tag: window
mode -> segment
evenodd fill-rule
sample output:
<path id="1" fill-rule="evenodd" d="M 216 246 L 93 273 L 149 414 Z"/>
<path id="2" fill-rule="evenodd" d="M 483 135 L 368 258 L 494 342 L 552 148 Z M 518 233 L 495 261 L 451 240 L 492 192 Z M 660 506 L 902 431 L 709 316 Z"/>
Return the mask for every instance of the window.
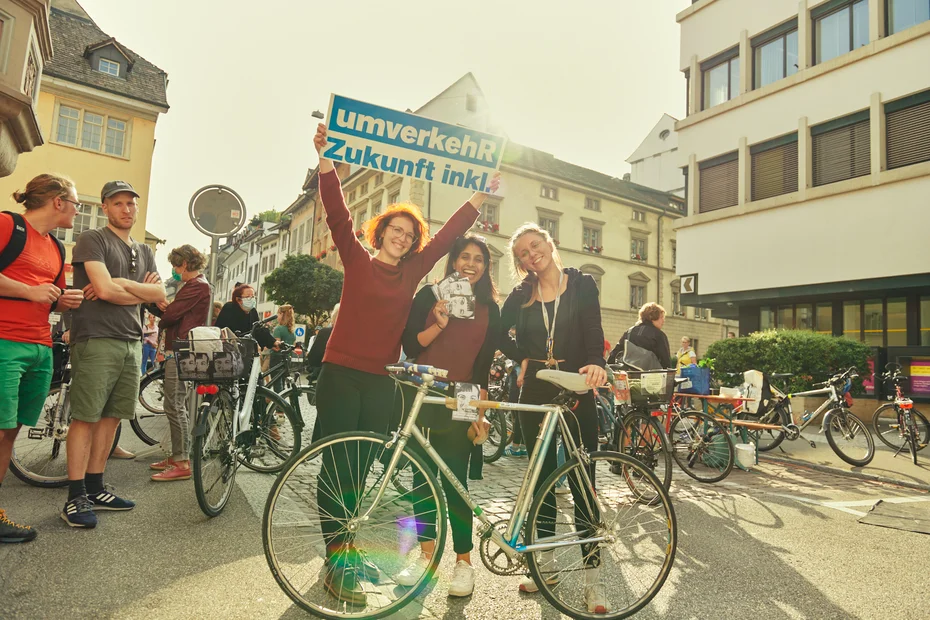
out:
<path id="1" fill-rule="evenodd" d="M 477 96 L 473 94 L 466 94 L 465 103 L 466 110 L 470 112 L 477 112 Z"/>
<path id="2" fill-rule="evenodd" d="M 353 190 L 348 193 L 347 201 L 348 203 L 352 203 L 354 202 L 356 198 L 356 194 L 355 190 Z"/>
<path id="3" fill-rule="evenodd" d="M 886 335 L 887 341 L 885 346 L 907 346 L 907 336 L 906 299 L 902 298 L 895 299 L 887 299 L 886 304 Z"/>
<path id="4" fill-rule="evenodd" d="M 127 122 L 89 111 L 79 109 L 64 105 L 59 105 L 58 124 L 55 134 L 55 141 L 59 143 L 74 146 L 78 146 L 83 149 L 119 156 L 123 156 L 126 149 L 126 137 L 128 126 Z M 80 144 L 77 142 L 80 134 Z"/>
<path id="5" fill-rule="evenodd" d="M 113 119 L 108 119 L 107 126 L 105 151 L 107 154 L 123 156 L 124 148 L 126 128 L 126 122 Z"/>
<path id="6" fill-rule="evenodd" d="M 823 334 L 832 335 L 833 331 L 832 327 L 833 323 L 833 306 L 832 302 L 825 302 L 816 304 L 816 313 L 815 332 Z"/>
<path id="7" fill-rule="evenodd" d="M 647 259 L 647 239 L 634 237 L 631 240 L 631 260 L 645 262 Z"/>
<path id="8" fill-rule="evenodd" d="M 785 25 L 758 37 L 752 41 L 754 62 L 753 69 L 753 80 L 754 88 L 759 88 L 794 74 L 798 71 L 798 35 L 796 19 Z"/>
<path id="9" fill-rule="evenodd" d="M 263 273 L 267 272 L 268 268 L 268 258 L 267 256 L 262 258 L 262 265 L 261 269 L 262 273 Z"/>
<path id="10" fill-rule="evenodd" d="M 368 191 L 368 185 L 367 181 L 361 185 L 359 189 L 359 196 L 364 196 Z"/>
<path id="11" fill-rule="evenodd" d="M 109 221 L 99 205 L 84 202 L 82 207 L 77 213 L 74 220 L 72 229 L 55 229 L 54 233 L 57 238 L 63 242 L 68 243 L 74 242 L 80 234 L 88 230 L 103 228 Z"/>
<path id="12" fill-rule="evenodd" d="M 870 173 L 870 135 L 869 110 L 811 128 L 813 168 L 813 186 L 819 186 L 866 175 Z"/>
<path id="13" fill-rule="evenodd" d="M 486 224 L 487 228 L 484 230 L 492 229 L 496 226 L 499 226 L 499 204 L 495 202 L 491 202 L 485 201 L 480 210 L 480 215 L 477 222 Z"/>
<path id="14" fill-rule="evenodd" d="M 815 64 L 825 62 L 869 43 L 869 29 L 868 0 L 857 0 L 852 2 L 845 0 L 841 2 L 829 2 L 810 12 L 814 23 L 814 48 Z"/>
<path id="15" fill-rule="evenodd" d="M 673 241 L 671 243 L 671 265 L 674 270 L 677 266 L 677 242 Z"/>
<path id="16" fill-rule="evenodd" d="M 61 105 L 59 109 L 58 128 L 56 141 L 73 145 L 77 145 L 77 131 L 80 115 L 80 110 Z"/>
<path id="17" fill-rule="evenodd" d="M 739 95 L 739 55 L 738 46 L 702 64 L 703 110 L 725 102 Z"/>
<path id="18" fill-rule="evenodd" d="M 779 329 L 795 329 L 794 306 L 781 306 L 777 308 L 776 321 L 776 327 Z"/>
<path id="19" fill-rule="evenodd" d="M 775 323 L 774 314 L 771 308 L 766 306 L 760 307 L 760 331 L 770 330 L 775 328 Z"/>
<path id="20" fill-rule="evenodd" d="M 709 316 L 708 310 L 705 308 L 695 308 L 695 313 L 694 318 L 697 320 L 707 320 Z M 693 340 L 692 343 L 693 345 Z"/>
<path id="21" fill-rule="evenodd" d="M 101 141 L 103 133 L 103 116 L 88 112 L 84 112 L 84 121 L 82 127 L 82 138 L 81 147 L 87 149 L 98 151 L 100 150 Z"/>
<path id="22" fill-rule="evenodd" d="M 399 202 L 400 200 L 400 192 L 399 190 L 390 194 L 388 201 L 388 204 L 395 204 Z"/>
<path id="23" fill-rule="evenodd" d="M 114 76 L 119 76 L 120 63 L 108 59 L 100 58 L 98 65 L 98 71 L 102 73 L 108 74 Z"/>
<path id="24" fill-rule="evenodd" d="M 809 305 L 797 305 L 795 308 L 795 328 L 799 330 L 813 331 L 814 327 L 814 321 L 813 306 Z"/>
<path id="25" fill-rule="evenodd" d="M 789 136 L 754 146 L 750 148 L 751 163 L 751 199 L 755 201 L 797 191 L 798 187 L 798 153 L 797 134 Z"/>
<path id="26" fill-rule="evenodd" d="M 738 153 L 734 152 L 703 162 L 699 164 L 699 201 L 698 210 L 700 214 L 728 207 L 738 205 Z"/>
<path id="27" fill-rule="evenodd" d="M 601 228 L 585 225 L 583 228 L 583 249 L 586 251 L 599 253 L 602 247 L 601 242 Z"/>
<path id="28" fill-rule="evenodd" d="M 855 340 L 861 340 L 861 330 L 860 301 L 845 301 L 843 305 L 843 336 Z"/>
<path id="29" fill-rule="evenodd" d="M 379 173 L 374 178 L 374 187 L 376 187 L 380 186 L 383 182 L 383 175 Z"/>
<path id="30" fill-rule="evenodd" d="M 920 346 L 930 346 L 930 297 L 920 297 Z"/>
<path id="31" fill-rule="evenodd" d="M 630 289 L 630 305 L 631 309 L 639 309 L 645 304 L 646 290 L 645 286 L 637 284 L 631 284 Z"/>
<path id="32" fill-rule="evenodd" d="M 887 30 L 889 35 L 900 32 L 917 24 L 925 21 L 930 20 L 930 0 L 887 0 Z"/>
<path id="33" fill-rule="evenodd" d="M 925 91 L 885 105 L 886 121 L 886 154 L 887 168 L 892 169 L 930 160 L 930 91 Z"/>
<path id="34" fill-rule="evenodd" d="M 686 82 L 686 89 L 685 93 L 686 99 L 685 104 L 686 116 L 690 115 L 691 110 L 690 107 L 690 99 L 691 101 L 690 92 L 690 70 L 685 70 L 684 74 Z"/>
<path id="35" fill-rule="evenodd" d="M 558 200 L 558 192 L 557 188 L 549 186 L 543 185 L 541 187 L 540 195 L 541 197 L 553 200 Z"/>
<path id="36" fill-rule="evenodd" d="M 553 217 L 539 216 L 539 226 L 548 231 L 553 240 L 558 240 L 558 219 Z"/>
<path id="37" fill-rule="evenodd" d="M 632 217 L 633 221 L 641 222 L 645 222 L 646 219 L 644 211 L 634 210 L 632 213 Z"/>
<path id="38" fill-rule="evenodd" d="M 585 204 L 584 208 L 587 210 L 596 211 L 601 211 L 600 200 L 595 198 L 585 197 Z"/>
<path id="39" fill-rule="evenodd" d="M 870 346 L 874 346 L 879 347 L 883 346 L 883 341 L 884 321 L 882 299 L 876 299 L 874 300 L 866 300 L 863 307 L 864 311 L 863 320 L 864 329 L 863 338 L 864 343 Z"/>
<path id="40" fill-rule="evenodd" d="M 301 223 L 299 227 L 296 235 L 293 240 L 292 251 L 298 248 L 302 245 L 304 237 L 306 227 L 306 223 Z"/>
<path id="41" fill-rule="evenodd" d="M 371 207 L 372 217 L 373 218 L 377 216 L 381 213 L 382 207 L 380 200 L 372 201 Z"/>

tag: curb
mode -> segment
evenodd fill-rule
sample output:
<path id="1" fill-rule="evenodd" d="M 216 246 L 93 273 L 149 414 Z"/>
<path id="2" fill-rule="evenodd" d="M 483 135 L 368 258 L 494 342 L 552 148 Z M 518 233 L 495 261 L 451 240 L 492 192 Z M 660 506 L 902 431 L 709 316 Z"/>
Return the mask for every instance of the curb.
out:
<path id="1" fill-rule="evenodd" d="M 778 463 L 796 465 L 802 466 L 815 471 L 864 480 L 897 486 L 926 492 L 930 492 L 930 484 L 895 479 L 868 473 L 851 471 L 835 467 L 825 466 L 798 459 L 780 456 L 774 456 L 766 454 L 760 454 L 758 459 Z"/>

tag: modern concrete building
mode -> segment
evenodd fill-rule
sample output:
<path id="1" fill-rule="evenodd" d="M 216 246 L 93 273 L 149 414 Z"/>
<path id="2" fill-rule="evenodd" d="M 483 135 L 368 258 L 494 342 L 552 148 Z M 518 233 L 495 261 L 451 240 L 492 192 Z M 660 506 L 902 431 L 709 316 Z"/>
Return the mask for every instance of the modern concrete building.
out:
<path id="1" fill-rule="evenodd" d="M 687 83 L 688 115 L 676 124 L 681 162 L 687 174 L 687 217 L 677 221 L 678 274 L 683 286 L 682 303 L 713 309 L 714 315 L 738 318 L 741 334 L 769 328 L 808 329 L 859 340 L 875 347 L 875 365 L 896 360 L 911 368 L 913 392 L 930 396 L 930 207 L 930 6 L 929 0 L 698 0 L 677 15 L 681 28 L 681 67 Z"/>
<path id="2" fill-rule="evenodd" d="M 678 119 L 667 114 L 663 114 L 662 118 L 657 122 L 634 152 L 626 161 L 631 165 L 631 182 L 670 193 L 680 197 L 684 197 L 686 179 L 679 160 L 677 133 L 674 126 Z"/>

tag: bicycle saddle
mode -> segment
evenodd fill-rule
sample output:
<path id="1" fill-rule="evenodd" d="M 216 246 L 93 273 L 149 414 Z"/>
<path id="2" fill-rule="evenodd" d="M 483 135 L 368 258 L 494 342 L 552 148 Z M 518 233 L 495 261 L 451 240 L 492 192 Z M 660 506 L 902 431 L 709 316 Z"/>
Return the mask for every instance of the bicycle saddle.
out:
<path id="1" fill-rule="evenodd" d="M 536 378 L 549 382 L 563 389 L 581 394 L 590 391 L 591 388 L 586 384 L 586 378 L 583 374 L 547 369 L 537 371 Z"/>

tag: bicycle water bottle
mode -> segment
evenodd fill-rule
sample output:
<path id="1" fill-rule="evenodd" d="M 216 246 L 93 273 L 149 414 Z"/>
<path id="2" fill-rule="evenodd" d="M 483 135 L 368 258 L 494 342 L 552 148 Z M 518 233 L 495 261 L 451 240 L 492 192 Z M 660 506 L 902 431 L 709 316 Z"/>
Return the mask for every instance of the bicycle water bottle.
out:
<path id="1" fill-rule="evenodd" d="M 807 422 L 812 416 L 813 415 L 811 411 L 807 410 L 805 410 L 805 412 L 802 417 L 802 422 Z"/>

